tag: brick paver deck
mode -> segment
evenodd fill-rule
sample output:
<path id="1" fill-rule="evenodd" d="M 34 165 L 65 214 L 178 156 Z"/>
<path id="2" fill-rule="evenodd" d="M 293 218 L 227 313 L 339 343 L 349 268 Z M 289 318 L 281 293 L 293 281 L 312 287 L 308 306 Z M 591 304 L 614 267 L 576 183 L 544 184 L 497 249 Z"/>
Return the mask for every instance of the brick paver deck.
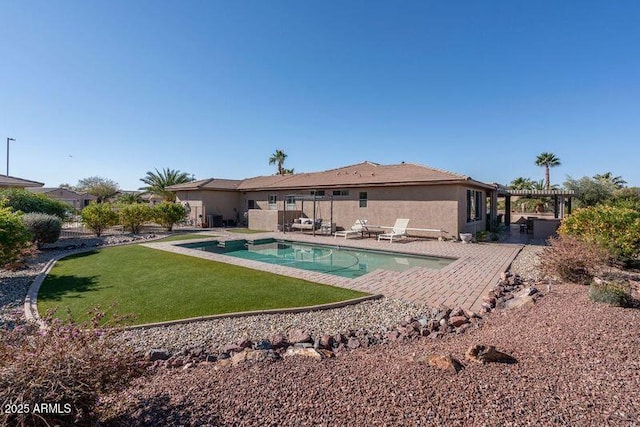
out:
<path id="1" fill-rule="evenodd" d="M 401 252 L 413 254 L 458 258 L 453 262 L 438 271 L 422 267 L 415 267 L 403 272 L 377 270 L 355 279 L 344 278 L 327 274 L 301 270 L 289 267 L 274 265 L 207 252 L 173 246 L 178 242 L 147 243 L 145 246 L 280 274 L 325 284 L 353 289 L 436 306 L 443 304 L 450 307 L 459 306 L 476 311 L 480 309 L 482 296 L 498 282 L 501 273 L 505 271 L 522 248 L 523 244 L 487 243 L 461 244 L 463 243 L 428 240 L 402 240 L 391 243 L 387 241 L 378 242 L 374 239 L 335 239 L 330 236 L 315 236 L 297 233 L 264 233 L 247 235 L 232 233 L 221 233 L 214 240 L 226 240 L 274 238 L 338 246 Z"/>

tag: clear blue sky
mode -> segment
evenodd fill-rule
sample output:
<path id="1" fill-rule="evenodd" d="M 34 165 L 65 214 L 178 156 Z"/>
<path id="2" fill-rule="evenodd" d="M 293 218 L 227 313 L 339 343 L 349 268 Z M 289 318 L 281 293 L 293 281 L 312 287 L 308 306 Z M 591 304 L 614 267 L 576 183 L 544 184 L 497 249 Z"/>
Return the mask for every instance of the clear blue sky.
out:
<path id="1" fill-rule="evenodd" d="M 14 1 L 0 1 L 0 173 L 5 173 L 5 137 L 12 137 L 9 174 L 56 185 L 95 175 L 115 180 L 123 189 L 137 189 L 146 171 L 169 166 L 201 177 L 241 178 L 275 173 L 266 159 L 278 148 L 289 154 L 285 166 L 300 172 L 317 171 L 369 160 L 381 163 L 415 162 L 471 176 L 481 181 L 507 183 L 518 176 L 542 179 L 545 172 L 534 164 L 535 156 L 545 151 L 556 153 L 563 165 L 552 170 L 552 183 L 609 171 L 640 187 L 640 1 L 614 1 L 370 1 Z"/>

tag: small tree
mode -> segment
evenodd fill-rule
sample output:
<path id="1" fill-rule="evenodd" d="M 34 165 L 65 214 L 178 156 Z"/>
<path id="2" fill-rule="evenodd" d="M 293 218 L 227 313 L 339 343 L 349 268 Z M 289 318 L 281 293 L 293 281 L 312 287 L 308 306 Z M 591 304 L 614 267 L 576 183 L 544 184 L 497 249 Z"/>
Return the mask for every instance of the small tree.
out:
<path id="1" fill-rule="evenodd" d="M 15 261 L 19 258 L 21 253 L 29 244 L 30 238 L 30 234 L 22 220 L 22 213 L 14 212 L 11 208 L 4 206 L 4 202 L 0 201 L 0 267 Z"/>
<path id="2" fill-rule="evenodd" d="M 154 215 L 154 221 L 165 228 L 167 231 L 171 231 L 174 225 L 186 219 L 187 211 L 186 207 L 176 203 L 167 202 L 163 202 L 153 207 Z"/>
<path id="3" fill-rule="evenodd" d="M 570 177 L 565 181 L 564 186 L 566 189 L 574 191 L 575 195 L 574 198 L 578 201 L 579 207 L 585 207 L 594 206 L 601 203 L 604 203 L 611 199 L 615 189 L 614 186 L 602 180 L 591 178 L 586 176 L 577 180 Z"/>
<path id="4" fill-rule="evenodd" d="M 76 188 L 78 191 L 87 193 L 97 197 L 97 202 L 101 203 L 107 199 L 116 195 L 119 190 L 118 184 L 113 180 L 96 176 L 80 179 Z"/>
<path id="5" fill-rule="evenodd" d="M 23 222 L 29 230 L 32 236 L 32 241 L 36 244 L 37 248 L 41 248 L 44 243 L 54 243 L 59 239 L 62 226 L 61 219 L 54 215 L 43 214 L 39 213 L 28 213 L 23 216 Z"/>
<path id="6" fill-rule="evenodd" d="M 175 201 L 175 193 L 167 189 L 167 187 L 192 181 L 188 173 L 168 168 L 164 168 L 161 172 L 156 169 L 155 172 L 148 171 L 145 177 L 141 178 L 140 180 L 147 185 L 139 189 L 147 193 L 160 196 L 166 201 L 172 202 Z"/>
<path id="7" fill-rule="evenodd" d="M 114 211 L 111 205 L 107 204 L 93 203 L 83 209 L 81 213 L 83 223 L 99 237 L 105 229 L 118 223 L 118 213 Z"/>
<path id="8" fill-rule="evenodd" d="M 138 234 L 143 224 L 151 219 L 153 214 L 152 208 L 145 204 L 122 204 L 118 206 L 119 223 L 124 226 L 124 228 L 135 234 Z"/>
<path id="9" fill-rule="evenodd" d="M 72 211 L 72 207 L 68 204 L 51 198 L 45 195 L 33 193 L 22 189 L 7 189 L 0 191 L 0 199 L 6 200 L 6 205 L 16 211 L 20 211 L 24 213 L 39 213 L 55 215 L 63 219 Z"/>

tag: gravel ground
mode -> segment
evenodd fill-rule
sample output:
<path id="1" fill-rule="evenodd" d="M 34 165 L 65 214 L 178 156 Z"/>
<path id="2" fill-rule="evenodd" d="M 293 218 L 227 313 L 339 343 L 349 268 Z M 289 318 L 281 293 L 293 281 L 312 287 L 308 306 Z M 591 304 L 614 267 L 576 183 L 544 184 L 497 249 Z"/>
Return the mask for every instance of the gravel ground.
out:
<path id="1" fill-rule="evenodd" d="M 110 414 L 109 421 L 119 425 L 388 425 L 498 425 L 511 426 L 534 425 L 611 425 L 632 426 L 640 424 L 640 310 L 616 308 L 589 302 L 585 286 L 557 285 L 533 307 L 489 315 L 483 327 L 463 335 L 437 340 L 424 338 L 405 344 L 397 343 L 339 353 L 337 357 L 320 362 L 302 357 L 290 357 L 280 361 L 217 369 L 205 363 L 189 370 L 162 370 L 149 378 L 140 379 L 123 392 L 102 399 L 102 408 Z M 516 358 L 518 363 L 477 365 L 464 361 L 464 352 L 473 344 L 493 345 Z M 457 374 L 414 362 L 412 358 L 435 353 L 451 354 L 466 366 Z"/>

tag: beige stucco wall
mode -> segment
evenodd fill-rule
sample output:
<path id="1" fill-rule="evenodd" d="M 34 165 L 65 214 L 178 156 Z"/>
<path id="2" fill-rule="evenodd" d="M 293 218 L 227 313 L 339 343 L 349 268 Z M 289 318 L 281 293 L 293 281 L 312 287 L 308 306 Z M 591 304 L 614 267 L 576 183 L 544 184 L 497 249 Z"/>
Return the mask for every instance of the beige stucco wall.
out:
<path id="1" fill-rule="evenodd" d="M 457 190 L 458 194 L 458 202 L 461 207 L 460 211 L 458 213 L 458 225 L 459 233 L 474 233 L 486 230 L 486 219 L 487 205 L 486 201 L 487 193 L 485 190 L 481 190 L 477 188 L 458 186 Z M 482 191 L 483 195 L 481 198 L 481 205 L 480 207 L 481 217 L 478 221 L 467 222 L 467 190 L 475 190 L 473 189 Z"/>

